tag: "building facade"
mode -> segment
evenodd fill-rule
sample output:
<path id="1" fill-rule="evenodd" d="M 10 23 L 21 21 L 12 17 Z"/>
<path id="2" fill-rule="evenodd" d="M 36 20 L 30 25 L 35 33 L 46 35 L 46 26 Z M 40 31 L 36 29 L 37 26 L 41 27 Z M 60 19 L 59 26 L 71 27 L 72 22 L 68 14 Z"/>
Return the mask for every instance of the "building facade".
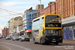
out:
<path id="1" fill-rule="evenodd" d="M 5 26 L 3 30 L 2 28 L 2 36 L 5 37 L 9 35 L 9 29 L 6 27 Z"/>
<path id="2" fill-rule="evenodd" d="M 20 25 L 16 27 L 17 31 L 17 35 L 19 36 L 24 35 L 25 30 L 24 32 L 23 27 L 23 25 Z M 16 34 L 15 33 L 15 35 L 16 35 Z"/>
<path id="3" fill-rule="evenodd" d="M 32 29 L 32 20 L 36 18 L 37 18 L 37 14 L 38 10 L 31 10 L 26 13 L 26 17 L 27 29 L 28 30 Z"/>
<path id="4" fill-rule="evenodd" d="M 39 16 L 46 14 L 56 14 L 56 3 L 55 2 L 51 2 L 47 4 L 49 5 L 45 8 L 41 10 L 41 15 L 40 14 L 40 10 L 37 14 L 37 17 L 41 17 Z"/>
<path id="5" fill-rule="evenodd" d="M 9 25 L 9 31 L 10 35 L 11 35 L 17 32 L 16 27 L 19 25 L 23 24 L 22 17 L 21 16 L 13 18 L 8 21 Z"/>
<path id="6" fill-rule="evenodd" d="M 63 11 L 62 15 L 63 19 L 62 20 L 63 27 L 64 31 L 63 29 L 64 34 L 63 32 L 64 38 L 64 39 L 71 40 L 75 40 L 75 0 L 65 0 L 67 1 L 63 0 L 62 1 L 63 5 L 62 3 L 62 11 L 63 9 L 62 13 Z"/>
<path id="7" fill-rule="evenodd" d="M 32 31 L 32 20 L 36 18 L 37 18 L 37 12 L 40 10 L 31 10 L 27 12 L 26 14 L 26 18 L 27 30 L 25 31 L 27 35 L 28 33 L 28 35 L 31 39 L 32 36 L 31 31 L 32 33 L 31 29 Z"/>
<path id="8" fill-rule="evenodd" d="M 23 22 L 23 30 L 26 31 L 27 29 L 26 17 L 26 13 L 30 10 L 28 10 L 24 11 L 24 14 L 22 16 L 23 21 L 22 19 Z"/>

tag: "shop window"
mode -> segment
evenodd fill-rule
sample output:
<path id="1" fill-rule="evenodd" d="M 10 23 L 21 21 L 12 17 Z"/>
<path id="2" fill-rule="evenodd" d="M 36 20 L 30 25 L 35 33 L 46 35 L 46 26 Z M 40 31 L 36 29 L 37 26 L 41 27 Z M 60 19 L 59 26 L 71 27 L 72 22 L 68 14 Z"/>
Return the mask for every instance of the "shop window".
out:
<path id="1" fill-rule="evenodd" d="M 73 40 L 73 31 L 71 30 L 73 30 L 72 26 L 67 26 L 69 27 L 64 27 L 63 30 L 63 38 L 69 40 Z"/>

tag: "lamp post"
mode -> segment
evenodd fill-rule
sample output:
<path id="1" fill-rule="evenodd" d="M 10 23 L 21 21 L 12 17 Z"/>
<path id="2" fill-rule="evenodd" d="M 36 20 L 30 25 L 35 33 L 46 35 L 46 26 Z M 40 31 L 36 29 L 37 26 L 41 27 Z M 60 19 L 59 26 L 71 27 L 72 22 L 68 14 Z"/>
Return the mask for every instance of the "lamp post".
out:
<path id="1" fill-rule="evenodd" d="M 40 2 L 40 17 L 41 15 L 41 0 L 39 0 Z"/>

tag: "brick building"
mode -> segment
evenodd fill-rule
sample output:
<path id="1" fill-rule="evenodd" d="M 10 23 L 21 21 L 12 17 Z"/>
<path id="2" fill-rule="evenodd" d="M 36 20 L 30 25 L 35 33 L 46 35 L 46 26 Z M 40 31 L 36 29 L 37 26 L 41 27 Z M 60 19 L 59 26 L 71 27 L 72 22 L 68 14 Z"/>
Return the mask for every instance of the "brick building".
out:
<path id="1" fill-rule="evenodd" d="M 41 11 L 41 15 L 48 14 L 56 14 L 56 3 L 54 2 L 50 2 L 47 7 L 42 10 Z M 37 17 L 41 16 L 40 15 L 40 11 L 37 13 Z"/>
<path id="2" fill-rule="evenodd" d="M 74 7 L 75 7 L 74 4 L 75 0 L 56 0 L 56 14 L 59 14 L 63 17 L 61 18 L 66 18 L 71 16 L 69 15 L 74 15 L 75 14 Z"/>
<path id="3" fill-rule="evenodd" d="M 56 0 L 56 14 L 60 14 L 61 15 L 63 10 L 62 9 L 62 0 Z"/>
<path id="4" fill-rule="evenodd" d="M 74 7 L 75 8 L 74 4 L 75 0 L 56 0 L 56 2 L 52 2 L 48 3 L 48 6 L 42 10 L 41 11 L 41 15 L 48 14 L 59 14 L 63 17 L 61 18 L 66 18 L 71 16 L 69 15 L 74 15 L 75 13 Z M 38 18 L 40 16 L 40 12 L 38 12 L 37 15 Z"/>
<path id="5" fill-rule="evenodd" d="M 73 7 L 75 7 L 74 3 L 75 5 L 75 0 L 63 0 L 61 1 L 62 5 L 61 3 L 62 7 L 61 5 L 62 9 L 61 7 L 62 11 L 60 12 L 62 12 L 61 17 L 62 15 L 63 20 L 62 18 L 63 30 L 64 28 L 63 33 L 64 39 L 71 40 L 75 40 L 75 8 Z M 61 0 L 59 0 L 59 1 L 60 1 Z"/>
<path id="6" fill-rule="evenodd" d="M 9 35 L 9 29 L 7 27 L 4 27 L 3 31 L 2 29 L 2 36 L 5 37 L 8 35 Z"/>

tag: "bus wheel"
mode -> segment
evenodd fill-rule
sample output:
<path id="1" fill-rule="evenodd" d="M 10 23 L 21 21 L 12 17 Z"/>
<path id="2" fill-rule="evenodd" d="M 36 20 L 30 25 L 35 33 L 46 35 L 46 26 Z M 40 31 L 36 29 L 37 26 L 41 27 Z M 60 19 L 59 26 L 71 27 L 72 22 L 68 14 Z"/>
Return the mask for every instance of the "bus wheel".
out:
<path id="1" fill-rule="evenodd" d="M 43 39 L 41 39 L 40 42 L 41 45 L 45 44 L 43 43 Z"/>
<path id="2" fill-rule="evenodd" d="M 37 44 L 37 41 L 36 43 L 34 38 L 33 40 L 34 44 Z"/>
<path id="3" fill-rule="evenodd" d="M 58 42 L 55 44 L 58 45 Z"/>

